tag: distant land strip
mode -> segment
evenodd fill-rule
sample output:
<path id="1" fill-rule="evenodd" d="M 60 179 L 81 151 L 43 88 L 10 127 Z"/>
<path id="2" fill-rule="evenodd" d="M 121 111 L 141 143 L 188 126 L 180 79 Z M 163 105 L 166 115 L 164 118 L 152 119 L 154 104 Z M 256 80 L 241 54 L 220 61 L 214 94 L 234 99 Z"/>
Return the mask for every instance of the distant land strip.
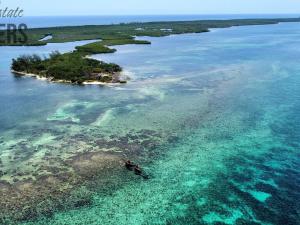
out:
<path id="1" fill-rule="evenodd" d="M 263 19 L 242 19 L 220 20 L 179 21 L 163 22 L 124 23 L 111 25 L 94 25 L 72 26 L 41 28 L 34 28 L 26 30 L 27 40 L 25 44 L 18 41 L 18 36 L 13 43 L 5 43 L 6 31 L 2 31 L 2 35 L 0 35 L 0 46 L 36 46 L 45 45 L 48 43 L 59 43 L 88 40 L 99 40 L 99 41 L 75 48 L 80 52 L 87 54 L 108 53 L 115 52 L 115 49 L 108 47 L 110 46 L 126 44 L 152 44 L 148 41 L 135 40 L 135 37 L 140 36 L 160 37 L 177 34 L 196 33 L 209 32 L 209 29 L 216 28 L 226 28 L 234 26 L 260 25 L 275 24 L 283 22 L 300 22 L 300 18 L 285 18 Z"/>

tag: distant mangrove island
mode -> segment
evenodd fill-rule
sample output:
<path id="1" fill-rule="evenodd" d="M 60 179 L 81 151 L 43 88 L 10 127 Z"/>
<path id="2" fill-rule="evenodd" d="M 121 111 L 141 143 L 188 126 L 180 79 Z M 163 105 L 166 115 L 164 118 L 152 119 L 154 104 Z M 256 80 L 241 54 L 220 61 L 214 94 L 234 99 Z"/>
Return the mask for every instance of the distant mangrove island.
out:
<path id="1" fill-rule="evenodd" d="M 22 56 L 13 60 L 11 68 L 14 72 L 22 75 L 31 74 L 38 76 L 45 77 L 51 80 L 60 80 L 79 84 L 96 81 L 108 83 L 116 82 L 126 83 L 118 78 L 122 68 L 114 63 L 107 63 L 88 58 L 87 56 L 94 54 L 107 53 L 112 53 L 117 50 L 110 46 L 129 44 L 151 44 L 151 42 L 143 40 L 136 40 L 135 37 L 142 36 L 159 37 L 177 34 L 196 33 L 208 32 L 212 28 L 225 28 L 235 26 L 258 25 L 276 24 L 282 22 L 300 22 L 300 18 L 278 18 L 276 19 L 242 19 L 220 20 L 185 21 L 165 22 L 154 22 L 118 24 L 112 25 L 97 25 L 75 26 L 40 28 L 30 29 L 26 30 L 27 41 L 25 44 L 19 41 L 18 37 L 14 38 L 14 43 L 5 43 L 4 37 L 6 37 L 5 32 L 10 32 L 7 30 L 1 31 L 4 35 L 0 35 L 0 46 L 10 45 L 11 46 L 36 46 L 45 45 L 48 43 L 59 43 L 88 40 L 100 40 L 81 46 L 77 46 L 75 51 L 69 53 L 61 54 L 57 52 L 52 53 L 49 57 L 43 59 L 36 55 L 28 56 Z"/>

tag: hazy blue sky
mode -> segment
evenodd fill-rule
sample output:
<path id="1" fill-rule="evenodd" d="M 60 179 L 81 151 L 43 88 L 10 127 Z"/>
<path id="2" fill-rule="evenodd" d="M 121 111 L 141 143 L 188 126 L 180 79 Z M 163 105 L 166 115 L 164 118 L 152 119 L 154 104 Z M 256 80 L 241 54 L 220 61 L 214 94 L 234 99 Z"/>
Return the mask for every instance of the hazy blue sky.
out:
<path id="1" fill-rule="evenodd" d="M 300 0 L 179 0 L 99 0 L 21 0 L 0 0 L 2 2 L 0 5 L 0 9 L 7 6 L 12 7 L 21 6 L 25 11 L 25 15 L 29 16 L 34 15 L 100 15 L 131 14 L 135 15 L 140 14 L 221 14 L 240 14 L 249 13 L 253 14 L 270 13 L 300 13 Z"/>

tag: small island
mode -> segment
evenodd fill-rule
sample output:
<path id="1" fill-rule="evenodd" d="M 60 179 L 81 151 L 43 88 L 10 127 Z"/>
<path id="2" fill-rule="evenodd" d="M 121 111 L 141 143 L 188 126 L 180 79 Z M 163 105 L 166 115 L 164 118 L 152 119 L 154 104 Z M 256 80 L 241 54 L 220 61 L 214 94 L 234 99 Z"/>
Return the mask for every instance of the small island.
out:
<path id="1" fill-rule="evenodd" d="M 76 46 L 73 52 L 62 54 L 57 51 L 51 53 L 48 58 L 43 59 L 37 55 L 25 55 L 21 56 L 16 59 L 13 59 L 11 67 L 12 72 L 18 75 L 26 75 L 41 78 L 45 78 L 49 81 L 78 84 L 96 84 L 119 83 L 127 83 L 127 81 L 121 78 L 120 74 L 122 69 L 119 65 L 112 63 L 107 63 L 89 58 L 90 55 L 104 53 L 114 53 L 116 50 L 107 46 L 131 44 L 151 44 L 151 42 L 142 40 L 137 40 L 133 37 L 124 38 L 115 40 L 103 40 L 91 43 L 81 46 Z M 50 34 L 46 34 L 47 38 Z"/>
<path id="2" fill-rule="evenodd" d="M 86 57 L 86 55 L 76 51 L 68 53 L 62 54 L 57 51 L 51 53 L 48 58 L 42 58 L 37 55 L 27 55 L 21 56 L 13 60 L 11 68 L 13 73 L 20 75 L 28 75 L 46 79 L 51 81 L 58 82 L 63 82 L 76 84 L 99 83 L 126 83 L 126 80 L 120 80 L 120 73 L 122 69 L 119 65 L 111 63 L 107 63 Z"/>

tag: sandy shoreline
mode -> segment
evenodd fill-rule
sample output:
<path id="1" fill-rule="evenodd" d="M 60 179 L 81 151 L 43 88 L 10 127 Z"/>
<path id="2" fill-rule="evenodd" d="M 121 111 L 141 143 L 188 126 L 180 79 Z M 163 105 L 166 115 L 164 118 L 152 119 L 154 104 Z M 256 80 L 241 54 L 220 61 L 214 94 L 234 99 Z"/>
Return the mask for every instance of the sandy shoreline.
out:
<path id="1" fill-rule="evenodd" d="M 55 83 L 60 83 L 73 84 L 77 84 L 70 81 L 66 80 L 58 80 L 50 77 L 50 78 L 43 77 L 39 75 L 31 73 L 21 72 L 13 70 L 11 70 L 11 72 L 18 75 L 32 77 L 38 79 L 38 80 L 42 80 Z M 96 81 L 86 81 L 81 84 L 86 85 L 101 85 L 110 86 L 114 85 L 114 86 L 122 84 L 123 83 L 117 82 L 111 82 L 111 83 Z"/>

